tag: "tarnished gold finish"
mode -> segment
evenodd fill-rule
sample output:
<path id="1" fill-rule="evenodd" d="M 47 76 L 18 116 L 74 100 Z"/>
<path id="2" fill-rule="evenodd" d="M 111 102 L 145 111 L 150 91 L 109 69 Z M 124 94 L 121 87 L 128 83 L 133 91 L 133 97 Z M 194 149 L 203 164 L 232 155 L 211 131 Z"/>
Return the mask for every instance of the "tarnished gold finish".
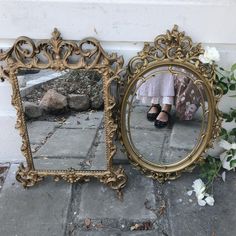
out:
<path id="1" fill-rule="evenodd" d="M 33 40 L 27 37 L 19 37 L 15 42 L 12 48 L 5 52 L 0 51 L 0 60 L 7 64 L 0 69 L 1 76 L 7 78 L 11 83 L 13 92 L 12 97 L 12 105 L 16 108 L 17 114 L 17 121 L 16 126 L 19 130 L 22 141 L 22 145 L 21 150 L 26 159 L 27 167 L 21 164 L 16 175 L 17 180 L 21 182 L 24 187 L 32 186 L 37 182 L 42 180 L 46 176 L 53 176 L 55 180 L 63 179 L 70 183 L 78 181 L 88 181 L 90 177 L 94 177 L 116 190 L 121 190 L 125 185 L 127 178 L 123 168 L 114 168 L 112 164 L 113 157 L 116 151 L 116 147 L 113 142 L 114 136 L 117 130 L 117 124 L 113 117 L 114 109 L 116 103 L 115 99 L 110 92 L 110 86 L 113 81 L 119 82 L 123 64 L 123 58 L 119 57 L 115 54 L 108 55 L 103 49 L 98 41 L 93 38 L 87 38 L 82 40 L 78 43 L 71 41 L 63 40 L 58 30 L 56 28 L 52 34 L 52 39 L 40 41 L 35 43 Z M 103 80 L 104 114 L 106 151 L 107 163 L 107 170 L 101 171 L 81 171 L 73 169 L 53 171 L 54 170 L 36 170 L 34 166 L 24 115 L 17 77 L 18 69 L 46 69 L 61 70 L 68 69 L 97 70 L 102 76 Z"/>
<path id="2" fill-rule="evenodd" d="M 127 78 L 123 81 L 124 93 L 122 99 L 120 119 L 120 130 L 121 140 L 126 149 L 126 151 L 131 162 L 136 168 L 140 170 L 149 177 L 156 179 L 161 182 L 174 179 L 180 176 L 182 171 L 191 171 L 200 160 L 208 148 L 212 147 L 214 141 L 219 135 L 221 128 L 221 124 L 222 120 L 220 111 L 218 109 L 218 103 L 222 94 L 222 90 L 216 85 L 215 74 L 215 64 L 203 64 L 199 59 L 199 55 L 204 53 L 204 50 L 200 44 L 193 44 L 191 38 L 187 36 L 186 37 L 184 32 L 179 32 L 176 24 L 171 31 L 168 30 L 166 34 L 160 35 L 155 38 L 154 43 L 145 43 L 142 51 L 138 53 L 138 55 L 131 59 L 128 65 Z M 128 103 L 128 99 L 138 80 L 147 73 L 162 66 L 170 67 L 180 67 L 187 70 L 193 74 L 198 79 L 194 82 L 196 86 L 203 86 L 208 104 L 208 108 L 203 106 L 204 111 L 203 112 L 204 116 L 207 116 L 207 126 L 205 131 L 200 134 L 201 140 L 200 145 L 196 145 L 189 155 L 182 160 L 176 163 L 159 165 L 143 160 L 137 152 L 129 139 L 126 124 L 126 108 Z"/>

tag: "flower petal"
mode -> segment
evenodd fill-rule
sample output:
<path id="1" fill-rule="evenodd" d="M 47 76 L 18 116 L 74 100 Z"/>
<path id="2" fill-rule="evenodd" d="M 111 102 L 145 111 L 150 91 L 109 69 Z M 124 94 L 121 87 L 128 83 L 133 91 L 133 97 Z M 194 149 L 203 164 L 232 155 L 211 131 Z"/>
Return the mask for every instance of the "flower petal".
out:
<path id="1" fill-rule="evenodd" d="M 204 200 L 199 199 L 198 202 L 199 205 L 201 206 L 205 206 L 206 205 L 206 201 Z"/>
<path id="2" fill-rule="evenodd" d="M 192 195 L 193 191 L 194 190 L 191 190 L 187 192 L 187 195 L 190 196 Z"/>
<path id="3" fill-rule="evenodd" d="M 213 197 L 211 196 L 209 196 L 205 198 L 205 201 L 208 205 L 213 206 L 215 201 Z"/>
<path id="4" fill-rule="evenodd" d="M 230 150 L 232 148 L 232 144 L 231 144 L 225 140 L 222 139 L 219 143 L 219 146 L 225 149 L 226 150 Z"/>
<path id="5" fill-rule="evenodd" d="M 196 179 L 193 183 L 192 188 L 193 186 L 193 188 L 197 195 L 198 194 L 203 193 L 204 192 L 206 187 L 205 186 L 205 185 L 201 179 Z"/>
<path id="6" fill-rule="evenodd" d="M 225 182 L 226 180 L 226 172 L 224 171 L 221 175 L 223 181 Z"/>
<path id="7" fill-rule="evenodd" d="M 236 143 L 232 143 L 234 144 L 231 144 L 231 149 L 234 149 L 235 151 L 236 147 Z"/>
<path id="8" fill-rule="evenodd" d="M 203 56 L 205 55 L 199 55 L 199 59 L 203 64 L 210 63 L 210 61 L 205 57 Z"/>
<path id="9" fill-rule="evenodd" d="M 198 193 L 200 194 L 196 194 L 196 196 L 198 200 L 202 200 L 205 196 L 205 194 L 203 193 Z"/>

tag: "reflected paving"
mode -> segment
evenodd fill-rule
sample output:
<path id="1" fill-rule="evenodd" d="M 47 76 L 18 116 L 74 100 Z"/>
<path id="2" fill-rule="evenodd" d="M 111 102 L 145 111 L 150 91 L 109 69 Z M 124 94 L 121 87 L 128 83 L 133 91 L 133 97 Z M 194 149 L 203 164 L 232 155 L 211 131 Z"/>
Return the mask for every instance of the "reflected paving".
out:
<path id="1" fill-rule="evenodd" d="M 172 115 L 173 123 L 171 128 L 165 128 L 159 129 L 154 126 L 153 122 L 148 121 L 146 118 L 146 114 L 149 108 L 146 106 L 139 104 L 135 104 L 131 111 L 130 122 L 130 127 L 131 137 L 132 141 L 137 153 L 141 154 L 143 159 L 151 162 L 157 164 L 169 164 L 177 162 L 182 160 L 193 149 L 197 142 L 201 129 L 201 108 L 195 115 L 193 120 L 187 121 L 182 121 L 176 118 L 173 110 Z"/>
<path id="2" fill-rule="evenodd" d="M 85 112 L 72 115 L 63 122 L 34 121 L 28 123 L 28 130 L 31 142 L 31 146 L 34 160 L 35 169 L 66 169 L 72 167 L 79 170 L 100 169 L 106 169 L 105 146 L 103 134 L 103 112 L 101 111 L 93 112 Z"/>
<path id="3" fill-rule="evenodd" d="M 103 133 L 104 129 L 103 118 L 104 114 L 103 109 L 102 78 L 96 71 L 70 70 L 58 72 L 50 70 L 32 71 L 25 70 L 18 77 L 18 78 L 25 117 L 34 165 L 35 169 L 52 170 L 65 170 L 71 168 L 78 170 L 107 170 L 107 165 L 104 136 Z"/>

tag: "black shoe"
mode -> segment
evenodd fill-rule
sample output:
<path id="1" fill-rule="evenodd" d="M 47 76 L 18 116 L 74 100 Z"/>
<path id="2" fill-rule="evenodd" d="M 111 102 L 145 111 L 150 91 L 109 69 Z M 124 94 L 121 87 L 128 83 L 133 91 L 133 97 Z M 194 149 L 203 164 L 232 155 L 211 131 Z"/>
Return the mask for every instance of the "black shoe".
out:
<path id="1" fill-rule="evenodd" d="M 156 105 L 152 105 L 149 109 L 147 113 L 147 119 L 150 121 L 155 121 L 157 117 L 161 111 L 162 109 L 160 105 L 158 104 L 154 104 Z M 152 107 L 156 107 L 158 111 L 155 113 L 149 113 L 149 111 L 150 111 Z"/>
<path id="2" fill-rule="evenodd" d="M 158 120 L 154 120 L 156 121 L 154 123 L 155 127 L 159 128 L 163 128 L 167 126 L 170 126 L 171 124 L 171 117 L 170 113 L 164 110 L 161 110 L 161 112 L 163 112 L 167 114 L 168 116 L 168 120 L 166 122 Z"/>

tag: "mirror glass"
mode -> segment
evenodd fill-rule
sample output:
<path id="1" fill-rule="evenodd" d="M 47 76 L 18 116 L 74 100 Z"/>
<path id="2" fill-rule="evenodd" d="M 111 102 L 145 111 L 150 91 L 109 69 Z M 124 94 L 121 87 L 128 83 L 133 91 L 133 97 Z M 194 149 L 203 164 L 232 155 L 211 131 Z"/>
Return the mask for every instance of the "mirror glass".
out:
<path id="1" fill-rule="evenodd" d="M 69 168 L 73 168 L 77 170 L 107 170 L 107 164 L 105 148 L 103 114 L 104 107 L 103 94 L 103 86 L 102 77 L 98 72 L 91 70 L 68 70 L 64 71 L 40 70 L 29 70 L 25 69 L 19 71 L 18 80 L 25 118 L 34 165 L 36 170 L 66 170 Z"/>
<path id="2" fill-rule="evenodd" d="M 191 155 L 192 150 L 201 143 L 202 134 L 207 126 L 207 112 L 208 106 L 206 96 L 204 92 L 204 86 L 192 72 L 187 69 L 176 66 L 161 66 L 150 70 L 134 80 L 133 86 L 130 88 L 130 92 L 127 98 L 126 109 L 126 130 L 129 142 L 133 150 L 137 156 L 147 162 L 156 165 L 168 165 L 176 163 Z M 159 111 L 166 110 L 170 115 Z M 154 110 L 150 110 L 151 106 L 154 106 Z"/>

